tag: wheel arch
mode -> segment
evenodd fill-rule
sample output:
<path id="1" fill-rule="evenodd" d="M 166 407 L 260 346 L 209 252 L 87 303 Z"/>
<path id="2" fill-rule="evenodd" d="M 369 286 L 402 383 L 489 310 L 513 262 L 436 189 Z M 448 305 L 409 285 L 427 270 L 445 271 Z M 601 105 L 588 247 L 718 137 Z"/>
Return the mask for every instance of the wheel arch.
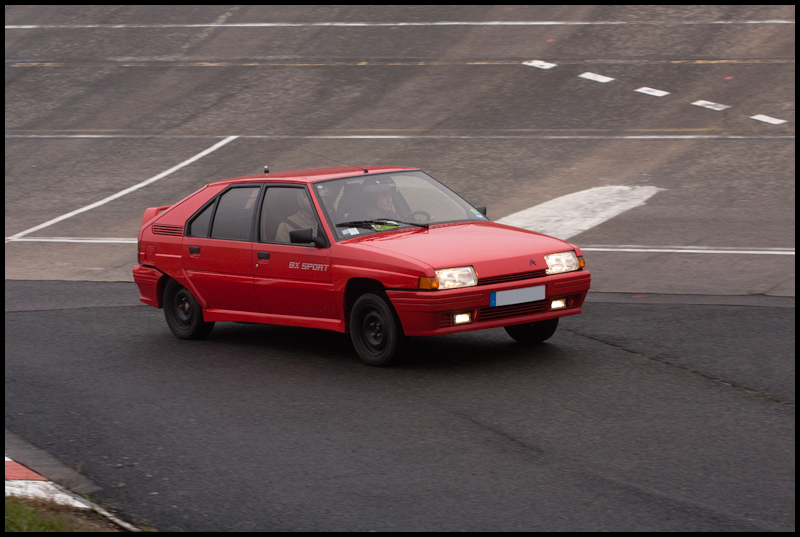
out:
<path id="1" fill-rule="evenodd" d="M 378 280 L 367 278 L 352 278 L 347 281 L 345 289 L 344 306 L 345 334 L 350 332 L 350 316 L 353 306 L 358 298 L 364 294 L 371 292 L 385 296 L 385 286 Z"/>
<path id="2" fill-rule="evenodd" d="M 167 274 L 163 274 L 159 279 L 157 283 L 156 290 L 158 308 L 163 309 L 164 306 L 163 301 L 163 296 L 166 285 L 170 280 L 175 280 Z"/>

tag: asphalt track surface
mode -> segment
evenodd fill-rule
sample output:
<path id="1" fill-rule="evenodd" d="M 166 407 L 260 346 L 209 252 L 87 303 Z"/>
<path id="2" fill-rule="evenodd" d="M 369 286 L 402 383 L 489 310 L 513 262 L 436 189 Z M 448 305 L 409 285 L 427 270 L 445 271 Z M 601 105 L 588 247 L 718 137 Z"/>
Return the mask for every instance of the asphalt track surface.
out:
<path id="1" fill-rule="evenodd" d="M 6 26 L 34 26 L 6 30 L 6 339 L 6 427 L 100 486 L 92 497 L 130 519 L 173 530 L 795 530 L 794 232 L 795 16 L 794 6 L 588 7 L 21 7 L 6 7 Z M 564 195 L 604 185 L 651 185 L 663 189 L 643 204 L 569 240 L 583 247 L 624 245 L 791 250 L 791 255 L 586 252 L 594 287 L 582 315 L 564 319 L 554 339 L 536 348 L 519 347 L 499 329 L 415 340 L 406 363 L 386 370 L 362 366 L 344 336 L 320 331 L 223 323 L 203 342 L 181 342 L 170 335 L 160 311 L 139 304 L 130 273 L 136 247 L 129 243 L 54 242 L 54 238 L 135 239 L 143 208 L 174 202 L 209 181 L 261 171 L 328 165 L 302 148 L 347 162 L 420 166 L 498 218 Z M 44 228 L 9 242 L 9 238 L 156 176 L 230 136 L 239 136 L 208 155 L 134 192 Z M 550 21 L 593 24 L 511 25 L 430 25 L 440 22 Z M 722 112 L 690 105 L 699 99 L 728 105 Z M 609 84 L 578 77 L 586 71 L 614 78 Z M 670 92 L 665 98 L 634 92 L 643 86 Z M 531 59 L 557 64 L 549 70 L 521 64 Z M 362 26 L 312 26 L 320 22 L 366 23 Z M 780 125 L 750 119 L 756 114 L 781 119 Z"/>

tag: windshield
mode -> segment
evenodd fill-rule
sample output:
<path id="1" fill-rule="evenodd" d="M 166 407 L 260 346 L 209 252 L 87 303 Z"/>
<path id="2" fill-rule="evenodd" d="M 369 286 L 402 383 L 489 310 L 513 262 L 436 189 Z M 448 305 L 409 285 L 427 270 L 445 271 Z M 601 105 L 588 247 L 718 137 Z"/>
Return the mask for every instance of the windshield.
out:
<path id="1" fill-rule="evenodd" d="M 486 217 L 453 192 L 422 171 L 405 171 L 382 174 L 337 179 L 315 184 L 314 188 L 324 210 L 326 217 L 338 240 L 385 231 L 411 227 L 427 227 L 434 224 L 463 221 L 487 221 Z"/>

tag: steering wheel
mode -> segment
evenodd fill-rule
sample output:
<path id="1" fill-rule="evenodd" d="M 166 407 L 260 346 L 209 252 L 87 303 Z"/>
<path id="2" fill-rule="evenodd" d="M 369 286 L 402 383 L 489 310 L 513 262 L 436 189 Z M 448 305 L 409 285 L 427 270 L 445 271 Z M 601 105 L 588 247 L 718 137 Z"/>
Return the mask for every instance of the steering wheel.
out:
<path id="1" fill-rule="evenodd" d="M 432 215 L 426 211 L 422 210 L 417 210 L 419 211 L 414 211 L 404 216 L 403 220 L 409 220 L 420 223 L 426 223 L 432 220 Z M 424 216 L 424 221 L 413 217 L 418 216 Z"/>

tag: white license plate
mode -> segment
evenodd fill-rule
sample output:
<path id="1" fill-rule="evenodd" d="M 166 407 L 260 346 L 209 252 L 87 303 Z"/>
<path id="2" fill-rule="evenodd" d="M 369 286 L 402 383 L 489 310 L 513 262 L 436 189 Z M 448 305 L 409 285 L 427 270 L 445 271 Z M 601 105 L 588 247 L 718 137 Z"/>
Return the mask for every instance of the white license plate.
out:
<path id="1" fill-rule="evenodd" d="M 545 299 L 545 285 L 504 291 L 491 292 L 491 307 L 495 307 L 523 303 L 537 301 Z"/>

